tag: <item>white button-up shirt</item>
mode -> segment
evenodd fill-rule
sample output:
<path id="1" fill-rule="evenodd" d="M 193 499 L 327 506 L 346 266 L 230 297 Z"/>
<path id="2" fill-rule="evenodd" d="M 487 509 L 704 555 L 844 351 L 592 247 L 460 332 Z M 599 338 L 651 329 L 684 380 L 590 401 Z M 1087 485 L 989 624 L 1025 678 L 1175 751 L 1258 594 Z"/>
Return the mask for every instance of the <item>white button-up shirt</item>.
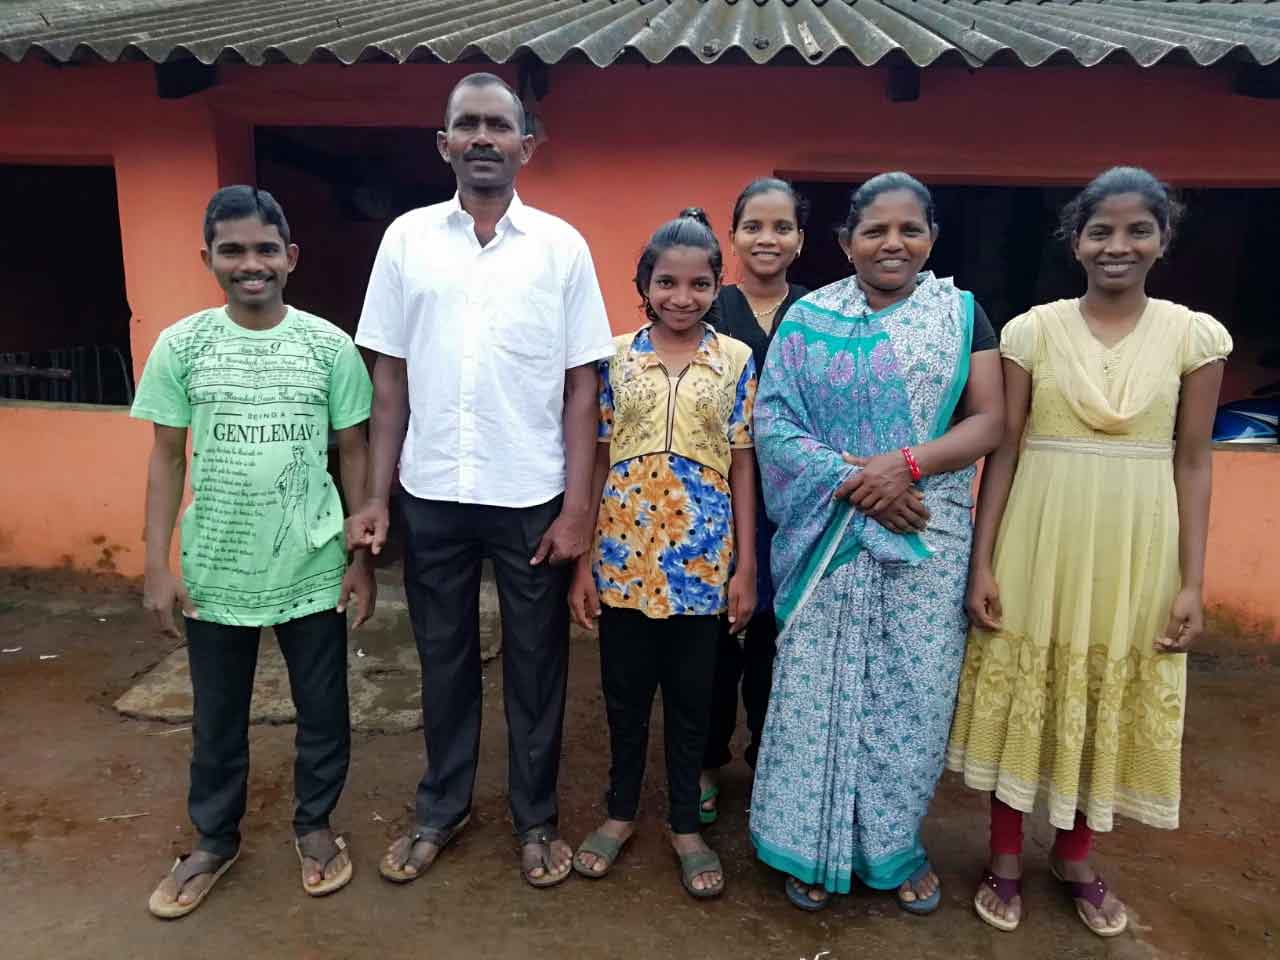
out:
<path id="1" fill-rule="evenodd" d="M 589 250 L 582 236 L 565 221 L 525 205 L 515 196 L 490 242 L 482 248 L 475 235 L 474 222 L 455 196 L 451 201 L 411 211 L 389 225 L 376 256 L 355 340 L 361 347 L 406 360 L 411 414 L 400 460 L 400 483 L 417 498 L 522 508 L 544 503 L 565 490 L 563 415 L 566 370 L 599 360 L 613 353 L 611 333 Z"/>

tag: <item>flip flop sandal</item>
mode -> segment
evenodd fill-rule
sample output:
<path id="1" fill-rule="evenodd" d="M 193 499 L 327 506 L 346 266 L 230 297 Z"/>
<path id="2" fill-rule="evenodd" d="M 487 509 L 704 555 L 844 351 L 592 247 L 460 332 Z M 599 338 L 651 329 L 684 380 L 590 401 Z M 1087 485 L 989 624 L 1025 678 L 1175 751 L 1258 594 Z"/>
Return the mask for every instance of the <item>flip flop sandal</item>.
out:
<path id="1" fill-rule="evenodd" d="M 701 851 L 678 856 L 681 870 L 681 884 L 692 897 L 699 899 L 711 899 L 721 895 L 725 888 L 723 867 L 720 859 L 714 851 Z M 698 875 L 717 871 L 721 876 L 720 882 L 715 886 L 699 890 L 693 886 L 693 881 Z"/>
<path id="2" fill-rule="evenodd" d="M 941 901 L 941 888 L 940 883 L 931 895 L 926 898 L 919 898 L 909 901 L 902 898 L 900 891 L 897 895 L 897 902 L 903 910 L 916 915 L 929 915 L 937 909 Z M 916 884 L 923 880 L 933 869 L 930 862 L 926 860 L 924 864 L 913 874 L 908 879 L 908 883 L 914 888 Z"/>
<path id="3" fill-rule="evenodd" d="M 551 844 L 561 838 L 557 828 L 548 825 L 531 828 L 519 837 L 521 849 L 521 873 L 526 882 L 536 888 L 548 888 L 559 884 L 568 878 L 573 871 L 573 858 L 562 874 L 552 873 Z M 524 847 L 537 844 L 540 848 L 536 860 L 528 859 L 529 855 L 524 852 Z M 532 877 L 531 872 L 541 866 L 545 872 L 542 877 Z"/>
<path id="4" fill-rule="evenodd" d="M 1002 904 L 1006 905 L 1015 897 L 1020 897 L 1022 891 L 1021 878 L 1009 878 L 996 875 L 988 868 L 983 874 L 980 885 L 992 889 Z M 1007 920 L 991 911 L 983 905 L 975 893 L 974 907 L 979 917 L 990 926 L 1005 932 L 1017 930 L 1021 917 L 1017 920 Z"/>
<path id="5" fill-rule="evenodd" d="M 353 865 L 349 858 L 343 870 L 333 877 L 325 879 L 323 873 L 337 856 L 347 849 L 347 844 L 343 836 L 321 829 L 307 834 L 300 838 L 295 839 L 295 848 L 300 863 L 302 885 L 305 892 L 312 897 L 322 897 L 335 892 L 348 884 L 353 877 Z M 322 881 L 312 887 L 306 883 L 305 859 L 310 859 L 321 864 Z"/>
<path id="6" fill-rule="evenodd" d="M 454 827 L 443 829 L 421 826 L 415 827 L 414 831 L 402 838 L 408 840 L 405 858 L 398 867 L 389 866 L 384 857 L 379 864 L 379 872 L 386 880 L 399 884 L 409 883 L 419 878 L 434 864 L 446 847 L 450 844 L 469 822 L 471 814 L 467 814 Z M 416 872 L 408 872 L 403 868 L 411 862 L 413 848 L 419 841 L 425 841 L 437 847 L 437 853 L 424 867 L 420 863 Z"/>
<path id="7" fill-rule="evenodd" d="M 225 859 L 204 851 L 197 851 L 177 858 L 170 872 L 177 882 L 179 893 L 194 878 L 201 875 L 212 874 L 213 879 L 196 897 L 191 903 L 185 905 L 176 899 L 170 902 L 162 898 L 158 887 L 149 898 L 148 908 L 152 915 L 167 920 L 180 918 L 194 911 L 210 893 L 221 877 L 239 858 L 238 848 L 236 853 Z M 204 854 L 196 863 L 196 854 Z"/>
<path id="8" fill-rule="evenodd" d="M 609 873 L 622 851 L 633 837 L 634 832 L 621 841 L 598 830 L 591 833 L 579 846 L 572 862 L 573 870 L 581 875 L 590 879 L 601 879 Z M 604 870 L 593 871 L 580 863 L 577 857 L 584 853 L 594 855 L 598 862 L 603 862 Z"/>
<path id="9" fill-rule="evenodd" d="M 711 801 L 715 801 L 718 797 L 721 789 L 716 785 L 709 788 L 701 794 L 699 804 L 699 817 L 701 824 L 708 825 L 715 823 L 718 818 L 718 807 L 713 807 L 710 809 L 705 809 L 705 804 Z"/>
<path id="10" fill-rule="evenodd" d="M 1075 904 L 1076 911 L 1082 923 L 1094 934 L 1106 938 L 1117 936 L 1127 930 L 1128 920 L 1127 910 L 1123 917 L 1112 927 L 1099 927 L 1090 922 L 1079 901 L 1084 900 L 1093 906 L 1096 910 L 1101 911 L 1108 889 L 1101 876 L 1095 873 L 1095 878 L 1088 882 L 1076 882 L 1067 880 L 1051 865 L 1051 872 L 1054 877 L 1064 888 Z"/>
<path id="11" fill-rule="evenodd" d="M 800 883 L 797 879 L 791 876 L 787 876 L 784 885 L 784 891 L 789 901 L 799 909 L 809 912 L 815 912 L 825 909 L 830 905 L 831 899 L 830 893 L 822 900 L 815 901 L 809 895 L 809 891 L 801 888 Z"/>

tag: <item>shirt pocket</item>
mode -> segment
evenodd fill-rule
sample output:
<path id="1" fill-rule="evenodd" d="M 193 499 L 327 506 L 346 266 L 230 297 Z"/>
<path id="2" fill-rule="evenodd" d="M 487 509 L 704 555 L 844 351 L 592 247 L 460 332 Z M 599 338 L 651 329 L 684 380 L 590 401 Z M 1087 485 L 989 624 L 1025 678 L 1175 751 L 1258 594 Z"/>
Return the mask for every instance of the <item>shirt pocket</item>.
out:
<path id="1" fill-rule="evenodd" d="M 496 350 L 522 359 L 543 363 L 563 354 L 563 307 L 561 298 L 539 287 L 522 286 L 512 290 L 496 291 L 488 297 L 486 305 L 491 317 L 492 342 Z"/>

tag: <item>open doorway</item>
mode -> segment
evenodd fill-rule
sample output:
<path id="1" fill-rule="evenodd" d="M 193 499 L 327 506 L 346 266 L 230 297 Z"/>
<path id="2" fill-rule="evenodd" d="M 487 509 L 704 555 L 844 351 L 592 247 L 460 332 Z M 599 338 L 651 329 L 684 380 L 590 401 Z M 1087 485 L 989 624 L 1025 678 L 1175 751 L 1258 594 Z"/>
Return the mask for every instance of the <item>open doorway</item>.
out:
<path id="1" fill-rule="evenodd" d="M 354 334 L 372 264 L 383 234 L 391 221 L 408 210 L 449 199 L 455 188 L 453 175 L 436 150 L 434 129 L 401 127 L 259 127 L 254 131 L 258 186 L 271 192 L 283 206 L 295 241 L 302 249 L 298 268 L 290 279 L 288 297 L 291 304 L 322 317 Z"/>
<path id="2" fill-rule="evenodd" d="M 1280 316 L 1251 265 L 1280 244 L 1280 188 L 1198 188 L 1179 191 L 1188 213 L 1168 257 L 1152 271 L 1150 293 L 1212 314 L 1224 323 L 1235 338 L 1235 350 L 1227 367 L 1222 394 L 1223 402 L 1244 398 L 1280 379 Z M 1082 276 L 1062 241 L 1055 238 L 1059 212 L 1077 188 L 982 185 L 933 186 L 941 232 L 928 267 L 940 276 L 954 277 L 958 285 L 974 292 L 997 328 L 1037 303 L 1078 296 L 1082 291 Z M 834 238 L 847 213 L 850 192 L 857 184 L 796 180 L 796 188 L 812 202 L 808 244 L 792 275 L 796 281 L 814 289 L 848 275 L 849 266 Z"/>

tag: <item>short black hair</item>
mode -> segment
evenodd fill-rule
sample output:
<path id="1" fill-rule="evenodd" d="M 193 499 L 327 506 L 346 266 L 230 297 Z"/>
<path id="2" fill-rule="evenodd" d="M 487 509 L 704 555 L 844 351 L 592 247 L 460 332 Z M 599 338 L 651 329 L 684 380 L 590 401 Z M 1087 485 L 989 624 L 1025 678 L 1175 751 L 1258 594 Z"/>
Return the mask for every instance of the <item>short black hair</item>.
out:
<path id="1" fill-rule="evenodd" d="M 928 227 L 935 230 L 938 226 L 936 215 L 936 207 L 931 193 L 926 186 L 910 174 L 900 171 L 880 173 L 865 182 L 852 193 L 848 214 L 843 227 L 843 233 L 851 233 L 858 225 L 866 208 L 882 195 L 889 192 L 906 191 L 914 195 L 921 207 Z"/>
<path id="2" fill-rule="evenodd" d="M 264 225 L 276 227 L 286 245 L 291 242 L 290 229 L 283 210 L 271 193 L 249 185 L 234 185 L 219 189 L 212 197 L 206 209 L 203 227 L 203 236 L 206 247 L 212 247 L 217 223 L 225 221 L 241 219 L 257 216 Z"/>
<path id="3" fill-rule="evenodd" d="M 690 207 L 682 210 L 676 218 L 665 223 L 656 230 L 646 245 L 639 260 L 634 281 L 642 300 L 642 305 L 650 322 L 657 322 L 657 317 L 649 302 L 648 292 L 657 260 L 662 253 L 676 247 L 689 247 L 706 251 L 710 268 L 719 284 L 723 271 L 723 258 L 720 245 L 711 227 L 708 216 L 702 208 Z M 718 299 L 702 319 L 713 326 L 719 323 Z"/>
<path id="4" fill-rule="evenodd" d="M 748 201 L 755 196 L 775 191 L 787 194 L 792 200 L 798 229 L 804 230 L 807 222 L 810 209 L 808 199 L 798 193 L 790 182 L 776 177 L 761 177 L 752 181 L 742 190 L 734 204 L 731 220 L 731 231 L 736 232 Z"/>
<path id="5" fill-rule="evenodd" d="M 1069 251 L 1100 203 L 1109 197 L 1122 194 L 1135 194 L 1140 196 L 1157 223 L 1166 246 L 1171 240 L 1184 214 L 1184 206 L 1171 196 L 1169 188 L 1146 169 L 1132 166 L 1111 167 L 1096 177 L 1064 207 L 1061 214 L 1058 235 L 1067 244 Z"/>
<path id="6" fill-rule="evenodd" d="M 505 90 L 513 101 L 517 115 L 517 121 L 522 135 L 528 135 L 528 120 L 522 100 L 513 87 L 496 74 L 485 72 L 475 72 L 460 79 L 451 90 L 447 99 L 444 120 L 444 130 L 448 130 L 451 123 L 453 101 L 459 90 L 465 87 L 475 87 L 498 86 Z"/>

